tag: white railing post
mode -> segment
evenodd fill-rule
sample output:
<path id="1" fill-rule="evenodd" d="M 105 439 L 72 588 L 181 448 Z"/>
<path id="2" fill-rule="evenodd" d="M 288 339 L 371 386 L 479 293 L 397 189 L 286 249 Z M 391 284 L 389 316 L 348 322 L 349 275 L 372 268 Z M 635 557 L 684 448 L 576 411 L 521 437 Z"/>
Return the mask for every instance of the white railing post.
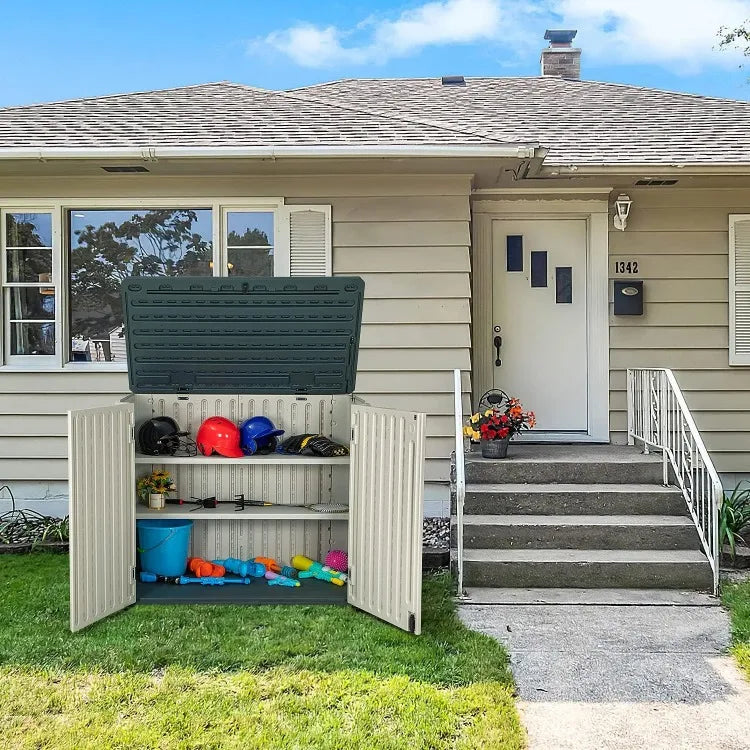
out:
<path id="1" fill-rule="evenodd" d="M 718 593 L 720 552 L 718 512 L 723 499 L 723 487 L 672 370 L 660 368 L 635 368 L 627 372 L 628 443 L 633 445 L 636 440 L 642 441 L 645 454 L 652 447 L 662 450 L 664 485 L 668 484 L 670 465 L 684 497 L 700 538 L 702 546 L 712 570 L 714 595 Z"/>
<path id="2" fill-rule="evenodd" d="M 634 442 L 635 427 L 634 422 L 634 374 L 632 369 L 627 369 L 626 376 L 627 419 L 627 444 L 633 446 Z"/>
<path id="3" fill-rule="evenodd" d="M 666 376 L 664 372 L 659 372 L 658 419 L 659 431 L 656 443 L 662 447 L 663 481 L 664 486 L 669 485 L 668 453 L 664 448 L 668 443 L 669 436 L 668 431 L 668 417 L 669 413 L 668 404 L 668 392 Z"/>
<path id="4" fill-rule="evenodd" d="M 464 449 L 461 369 L 454 369 L 454 405 L 455 427 L 455 482 L 456 504 L 456 544 L 457 566 L 457 593 L 459 598 L 463 598 L 464 594 L 463 583 L 463 519 L 466 481 L 465 476 L 465 460 Z"/>

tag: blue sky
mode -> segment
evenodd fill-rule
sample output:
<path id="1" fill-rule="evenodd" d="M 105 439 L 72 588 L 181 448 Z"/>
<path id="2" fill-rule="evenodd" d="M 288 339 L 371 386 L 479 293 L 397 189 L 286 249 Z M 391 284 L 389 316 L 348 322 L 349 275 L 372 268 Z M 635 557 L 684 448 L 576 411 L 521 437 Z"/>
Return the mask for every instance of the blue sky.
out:
<path id="1" fill-rule="evenodd" d="M 750 100 L 750 68 L 740 70 L 741 54 L 716 51 L 718 26 L 735 24 L 750 17 L 750 0 L 383 0 L 372 2 L 357 0 L 262 2 L 255 0 L 183 0 L 110 2 L 27 0 L 23 3 L 0 0 L 3 22 L 0 28 L 0 106 L 177 86 L 219 80 L 229 80 L 270 88 L 288 88 L 343 77 L 471 75 L 536 75 L 544 28 L 578 28 L 577 42 L 583 49 L 583 77 Z"/>

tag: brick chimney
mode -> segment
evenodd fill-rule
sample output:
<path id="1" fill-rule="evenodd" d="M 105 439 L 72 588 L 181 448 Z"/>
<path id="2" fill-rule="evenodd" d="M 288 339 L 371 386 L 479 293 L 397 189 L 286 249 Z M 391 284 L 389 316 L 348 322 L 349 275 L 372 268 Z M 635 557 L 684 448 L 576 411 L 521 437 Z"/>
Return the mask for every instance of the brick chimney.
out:
<path id="1" fill-rule="evenodd" d="M 551 30 L 547 29 L 544 38 L 549 41 L 549 46 L 541 51 L 541 76 L 559 77 L 569 79 L 580 79 L 580 71 L 581 49 L 572 47 L 573 40 L 577 34 L 577 30 Z"/>

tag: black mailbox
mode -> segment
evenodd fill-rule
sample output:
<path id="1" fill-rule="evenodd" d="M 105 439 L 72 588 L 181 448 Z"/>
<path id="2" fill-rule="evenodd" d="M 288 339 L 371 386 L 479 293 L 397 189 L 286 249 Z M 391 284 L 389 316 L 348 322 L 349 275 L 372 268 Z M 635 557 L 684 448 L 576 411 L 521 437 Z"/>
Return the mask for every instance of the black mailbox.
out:
<path id="1" fill-rule="evenodd" d="M 634 281 L 614 280 L 614 315 L 643 315 L 644 303 L 643 280 Z"/>

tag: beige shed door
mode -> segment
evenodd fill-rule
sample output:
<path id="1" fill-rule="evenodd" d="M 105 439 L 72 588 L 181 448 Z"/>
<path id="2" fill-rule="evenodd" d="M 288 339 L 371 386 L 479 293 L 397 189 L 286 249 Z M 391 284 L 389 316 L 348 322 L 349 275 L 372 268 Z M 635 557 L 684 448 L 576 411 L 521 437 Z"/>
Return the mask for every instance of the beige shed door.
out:
<path id="1" fill-rule="evenodd" d="M 419 635 L 421 631 L 422 544 L 424 474 L 425 414 L 370 407 L 354 404 L 352 408 L 352 433 L 350 467 L 349 565 L 348 603 L 406 631 Z"/>
<path id="2" fill-rule="evenodd" d="M 497 353 L 493 350 L 494 386 L 521 399 L 525 408 L 535 411 L 537 418 L 536 435 L 546 432 L 584 432 L 588 429 L 587 394 L 586 274 L 587 246 L 585 220 L 496 220 L 493 224 L 493 340 L 499 336 L 502 340 L 497 361 Z"/>

